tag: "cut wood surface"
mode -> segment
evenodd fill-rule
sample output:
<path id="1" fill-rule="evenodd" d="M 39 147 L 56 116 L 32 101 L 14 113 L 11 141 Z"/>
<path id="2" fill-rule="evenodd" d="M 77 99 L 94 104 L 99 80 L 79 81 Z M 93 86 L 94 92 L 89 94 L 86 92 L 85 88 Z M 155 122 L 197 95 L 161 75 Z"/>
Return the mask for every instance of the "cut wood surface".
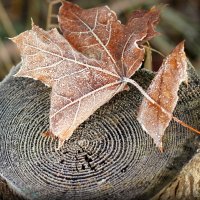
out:
<path id="1" fill-rule="evenodd" d="M 71 138 L 64 145 L 60 150 L 56 150 L 58 141 L 48 137 L 43 137 L 41 133 L 47 131 L 49 126 L 49 122 L 48 117 L 50 105 L 50 93 L 51 89 L 47 87 L 40 82 L 25 78 L 15 78 L 12 76 L 20 68 L 19 64 L 0 85 L 0 176 L 4 181 L 0 183 L 1 189 L 2 183 L 6 184 L 5 192 L 0 192 L 0 199 L 6 199 L 9 192 L 12 195 L 17 194 L 21 196 L 25 199 L 96 199 L 100 200 L 107 199 L 149 199 L 170 183 L 188 161 L 195 155 L 199 145 L 199 137 L 187 129 L 172 121 L 167 129 L 163 139 L 164 153 L 161 153 L 155 146 L 151 137 L 144 132 L 136 119 L 137 111 L 143 97 L 135 88 L 131 86 L 129 91 L 125 91 L 117 95 L 109 102 L 96 111 L 87 121 L 80 125 Z M 189 85 L 182 84 L 179 93 L 179 100 L 174 115 L 195 128 L 200 129 L 200 81 L 191 67 L 189 73 Z M 141 69 L 133 77 L 143 88 L 147 88 L 154 74 Z"/>

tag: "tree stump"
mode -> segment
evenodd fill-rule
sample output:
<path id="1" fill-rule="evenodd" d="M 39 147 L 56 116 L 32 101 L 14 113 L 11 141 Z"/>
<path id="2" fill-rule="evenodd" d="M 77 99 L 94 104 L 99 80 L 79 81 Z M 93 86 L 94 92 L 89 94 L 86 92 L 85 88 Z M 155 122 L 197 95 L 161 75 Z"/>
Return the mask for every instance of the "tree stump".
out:
<path id="1" fill-rule="evenodd" d="M 173 121 L 170 124 L 166 131 L 163 139 L 164 147 L 164 153 L 161 153 L 155 146 L 151 137 L 144 132 L 136 119 L 138 106 L 139 106 L 143 97 L 135 88 L 131 86 L 129 91 L 125 91 L 117 95 L 106 104 L 96 111 L 91 117 L 78 127 L 72 136 L 64 145 L 60 150 L 56 150 L 58 141 L 48 137 L 43 137 L 41 133 L 48 131 L 49 123 L 48 117 L 50 105 L 50 89 L 38 81 L 26 78 L 15 78 L 12 76 L 20 67 L 19 63 L 11 72 L 0 84 L 0 175 L 2 180 L 0 183 L 0 188 L 4 188 L 0 193 L 0 198 L 5 199 L 13 199 L 13 197 L 24 199 L 73 199 L 77 200 L 82 199 L 104 200 L 109 199 L 149 199 L 157 193 L 165 186 L 170 183 L 173 179 L 188 162 L 196 152 L 199 147 L 199 136 Z M 200 80 L 191 67 L 189 70 L 189 85 L 182 84 L 179 93 L 179 100 L 174 115 L 185 122 L 198 129 L 200 129 L 199 119 L 200 121 Z M 147 88 L 154 74 L 144 70 L 139 70 L 133 77 L 143 88 Z"/>

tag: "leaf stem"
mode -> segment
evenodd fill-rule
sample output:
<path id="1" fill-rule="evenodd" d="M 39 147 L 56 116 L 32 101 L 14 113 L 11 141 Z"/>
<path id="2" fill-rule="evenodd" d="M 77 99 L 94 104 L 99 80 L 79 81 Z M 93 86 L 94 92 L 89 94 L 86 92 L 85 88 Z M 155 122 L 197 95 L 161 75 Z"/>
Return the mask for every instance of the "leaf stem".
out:
<path id="1" fill-rule="evenodd" d="M 141 45 L 141 47 L 150 49 L 151 51 L 156 53 L 165 58 L 166 56 L 164 54 L 157 50 L 149 46 L 143 45 Z"/>
<path id="2" fill-rule="evenodd" d="M 200 131 L 199 131 L 185 123 L 177 118 L 173 116 L 173 114 L 169 112 L 161 106 L 153 99 L 150 97 L 138 83 L 132 79 L 125 77 L 123 77 L 123 81 L 129 83 L 130 83 L 136 87 L 147 100 L 156 106 L 164 113 L 170 118 L 171 118 L 178 123 L 194 132 L 198 133 L 199 135 L 200 133 Z"/>

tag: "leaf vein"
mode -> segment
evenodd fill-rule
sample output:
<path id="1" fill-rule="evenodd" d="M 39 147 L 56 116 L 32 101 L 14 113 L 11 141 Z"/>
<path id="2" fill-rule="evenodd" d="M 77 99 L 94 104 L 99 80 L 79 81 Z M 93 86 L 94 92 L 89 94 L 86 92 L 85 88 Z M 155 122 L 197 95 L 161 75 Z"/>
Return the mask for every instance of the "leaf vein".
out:
<path id="1" fill-rule="evenodd" d="M 64 110 L 70 106 L 73 105 L 79 101 L 80 101 L 85 98 L 97 92 L 112 86 L 122 83 L 122 80 L 114 82 L 113 82 L 105 85 L 95 90 L 88 93 L 83 96 L 82 96 L 79 98 L 75 100 L 63 107 L 52 115 L 52 116 L 49 117 L 52 118 L 56 115 Z"/>

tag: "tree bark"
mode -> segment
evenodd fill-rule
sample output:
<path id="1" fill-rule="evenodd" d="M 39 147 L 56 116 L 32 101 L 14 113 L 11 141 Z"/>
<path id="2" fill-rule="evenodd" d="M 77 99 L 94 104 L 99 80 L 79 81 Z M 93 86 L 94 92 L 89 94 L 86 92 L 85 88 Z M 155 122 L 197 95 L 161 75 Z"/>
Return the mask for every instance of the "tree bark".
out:
<path id="1" fill-rule="evenodd" d="M 91 117 L 78 127 L 71 138 L 64 145 L 60 150 L 56 150 L 58 141 L 48 137 L 43 137 L 41 133 L 47 131 L 49 126 L 48 116 L 50 105 L 50 93 L 51 89 L 44 86 L 41 82 L 26 78 L 16 78 L 12 76 L 19 69 L 20 64 L 12 70 L 10 74 L 0 85 L 0 176 L 6 183 L 12 194 L 12 191 L 26 199 L 73 199 L 77 200 L 82 199 L 94 199 L 98 200 L 113 199 L 149 199 L 155 195 L 160 191 L 168 184 L 173 181 L 182 168 L 196 153 L 196 151 L 199 147 L 199 137 L 195 134 L 173 121 L 170 124 L 166 131 L 163 139 L 164 149 L 164 153 L 161 153 L 155 146 L 151 137 L 144 132 L 136 119 L 138 106 L 139 106 L 143 97 L 134 87 L 130 85 L 130 90 L 120 93 L 94 113 Z M 189 68 L 189 81 L 188 85 L 182 83 L 179 93 L 179 100 L 174 115 L 195 128 L 200 129 L 199 119 L 200 121 L 200 80 L 192 68 Z M 147 88 L 154 74 L 141 69 L 133 77 L 143 88 Z M 5 194 L 0 191 L 0 197 L 5 199 Z"/>
<path id="2" fill-rule="evenodd" d="M 187 165 L 185 165 L 178 176 L 173 179 L 175 180 L 172 181 L 157 194 L 150 200 L 199 200 L 200 198 L 200 153 L 197 153 L 190 161 Z"/>

